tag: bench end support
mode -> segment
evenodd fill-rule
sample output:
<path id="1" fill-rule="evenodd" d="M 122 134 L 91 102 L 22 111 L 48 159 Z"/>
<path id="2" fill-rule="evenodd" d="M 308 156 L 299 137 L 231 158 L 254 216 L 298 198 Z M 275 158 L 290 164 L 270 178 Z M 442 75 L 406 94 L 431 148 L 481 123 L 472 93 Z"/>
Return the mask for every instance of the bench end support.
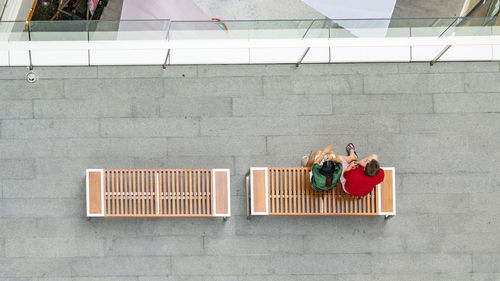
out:
<path id="1" fill-rule="evenodd" d="M 229 217 L 231 214 L 230 197 L 231 199 L 230 188 L 230 169 L 212 169 L 212 192 L 213 214 L 216 217 Z"/>
<path id="2" fill-rule="evenodd" d="M 384 181 L 376 187 L 377 189 L 378 211 L 378 215 L 384 215 L 387 219 L 395 215 L 396 215 L 396 197 L 395 168 L 391 167 L 384 167 Z"/>
<path id="3" fill-rule="evenodd" d="M 250 173 L 250 181 L 249 185 L 250 189 L 250 196 L 249 200 L 250 204 L 250 215 L 269 215 L 269 199 L 268 172 L 268 168 L 264 167 L 260 167 L 258 168 L 251 168 Z"/>
<path id="4" fill-rule="evenodd" d="M 105 212 L 104 199 L 104 169 L 86 169 L 86 193 L 87 205 L 86 203 L 87 211 L 87 217 L 103 217 Z"/>

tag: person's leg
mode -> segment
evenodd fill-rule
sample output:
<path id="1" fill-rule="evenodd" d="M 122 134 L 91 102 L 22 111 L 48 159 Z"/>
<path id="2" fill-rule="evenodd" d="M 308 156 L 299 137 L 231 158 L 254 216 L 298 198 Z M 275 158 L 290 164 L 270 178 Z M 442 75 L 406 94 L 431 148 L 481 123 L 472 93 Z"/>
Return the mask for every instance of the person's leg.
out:
<path id="1" fill-rule="evenodd" d="M 342 160 L 348 162 L 346 163 L 351 163 L 353 161 L 357 160 L 358 157 L 357 156 L 354 152 L 355 151 L 351 149 L 349 152 L 349 156 L 338 155 L 338 157 Z"/>

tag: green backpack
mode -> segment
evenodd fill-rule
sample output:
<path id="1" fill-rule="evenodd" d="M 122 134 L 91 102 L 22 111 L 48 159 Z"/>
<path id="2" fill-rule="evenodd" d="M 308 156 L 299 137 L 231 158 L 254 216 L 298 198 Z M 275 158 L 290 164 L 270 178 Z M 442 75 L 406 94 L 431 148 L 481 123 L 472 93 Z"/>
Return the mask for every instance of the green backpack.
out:
<path id="1" fill-rule="evenodd" d="M 336 188 L 338 181 L 339 180 L 342 173 L 342 164 L 340 163 L 334 163 L 334 169 L 332 183 L 330 187 L 326 187 L 326 176 L 320 173 L 320 171 L 322 167 L 322 165 L 318 164 L 314 164 L 312 167 L 312 176 L 310 181 L 310 185 L 314 190 L 319 191 L 328 191 L 333 189 Z"/>

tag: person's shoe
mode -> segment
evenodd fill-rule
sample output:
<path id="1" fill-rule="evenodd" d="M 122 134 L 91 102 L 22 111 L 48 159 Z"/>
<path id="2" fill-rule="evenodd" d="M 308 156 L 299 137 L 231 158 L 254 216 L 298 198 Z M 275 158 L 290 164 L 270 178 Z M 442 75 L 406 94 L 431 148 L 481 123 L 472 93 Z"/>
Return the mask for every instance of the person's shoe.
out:
<path id="1" fill-rule="evenodd" d="M 302 157 L 301 162 L 302 167 L 306 167 L 305 166 L 309 160 L 309 156 L 306 155 Z"/>
<path id="2" fill-rule="evenodd" d="M 351 155 L 350 154 L 351 149 L 352 150 L 356 156 L 356 161 L 358 158 L 358 157 L 357 153 L 355 149 L 355 147 L 353 143 L 349 143 L 346 147 L 347 156 Z"/>

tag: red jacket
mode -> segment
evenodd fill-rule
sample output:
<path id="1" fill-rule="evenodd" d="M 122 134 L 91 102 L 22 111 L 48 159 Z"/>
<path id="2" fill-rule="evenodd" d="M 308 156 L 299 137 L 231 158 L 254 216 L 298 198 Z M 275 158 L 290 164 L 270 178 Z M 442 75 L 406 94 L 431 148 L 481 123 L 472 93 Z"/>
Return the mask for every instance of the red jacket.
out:
<path id="1" fill-rule="evenodd" d="M 372 177 L 365 175 L 364 171 L 364 167 L 360 166 L 358 168 L 347 171 L 343 174 L 346 181 L 344 188 L 350 194 L 356 196 L 361 197 L 365 196 L 370 193 L 377 184 L 381 183 L 384 179 L 384 171 L 380 168 L 376 176 Z"/>

